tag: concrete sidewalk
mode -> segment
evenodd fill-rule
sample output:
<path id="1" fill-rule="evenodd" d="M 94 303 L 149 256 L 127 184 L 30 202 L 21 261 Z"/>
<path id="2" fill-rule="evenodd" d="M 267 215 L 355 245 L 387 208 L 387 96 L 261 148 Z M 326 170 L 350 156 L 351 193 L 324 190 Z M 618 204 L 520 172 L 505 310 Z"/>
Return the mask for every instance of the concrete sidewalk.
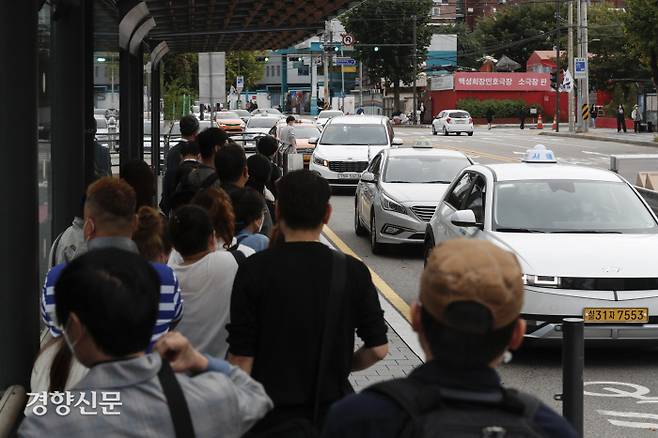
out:
<path id="1" fill-rule="evenodd" d="M 549 129 L 540 132 L 540 135 L 583 139 L 588 140 L 622 143 L 641 146 L 658 147 L 658 143 L 656 140 L 658 133 L 635 133 L 632 131 L 625 133 L 623 131 L 619 133 L 615 129 L 601 128 L 590 128 L 589 132 L 585 133 L 568 132 L 568 125 L 564 131 L 554 132 Z"/>

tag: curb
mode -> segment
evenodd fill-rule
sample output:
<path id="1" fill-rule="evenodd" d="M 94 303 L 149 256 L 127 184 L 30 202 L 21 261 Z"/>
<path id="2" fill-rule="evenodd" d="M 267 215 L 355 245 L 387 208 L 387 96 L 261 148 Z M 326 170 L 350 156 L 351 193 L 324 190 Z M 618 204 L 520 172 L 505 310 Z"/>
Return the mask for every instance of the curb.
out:
<path id="1" fill-rule="evenodd" d="M 622 143 L 632 145 L 642 146 L 649 147 L 658 147 L 658 143 L 654 142 L 644 141 L 628 140 L 621 138 L 620 139 L 590 135 L 563 133 L 548 132 L 544 131 L 539 133 L 539 135 L 543 135 L 557 137 L 564 137 L 581 139 L 597 141 L 607 142 Z"/>

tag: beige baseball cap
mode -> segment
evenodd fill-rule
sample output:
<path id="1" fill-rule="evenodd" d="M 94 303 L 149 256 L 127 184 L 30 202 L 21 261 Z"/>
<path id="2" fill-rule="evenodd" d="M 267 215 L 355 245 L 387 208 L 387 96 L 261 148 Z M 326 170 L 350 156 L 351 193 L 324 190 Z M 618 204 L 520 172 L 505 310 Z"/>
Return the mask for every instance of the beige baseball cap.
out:
<path id="1" fill-rule="evenodd" d="M 435 319 L 445 325 L 448 321 L 444 311 L 454 302 L 477 302 L 490 311 L 492 318 L 492 331 L 509 325 L 520 316 L 524 295 L 521 269 L 516 256 L 487 241 L 468 239 L 456 239 L 442 243 L 433 250 L 422 275 L 420 289 L 420 301 L 424 309 Z M 468 321 L 461 321 L 459 325 L 468 324 Z"/>

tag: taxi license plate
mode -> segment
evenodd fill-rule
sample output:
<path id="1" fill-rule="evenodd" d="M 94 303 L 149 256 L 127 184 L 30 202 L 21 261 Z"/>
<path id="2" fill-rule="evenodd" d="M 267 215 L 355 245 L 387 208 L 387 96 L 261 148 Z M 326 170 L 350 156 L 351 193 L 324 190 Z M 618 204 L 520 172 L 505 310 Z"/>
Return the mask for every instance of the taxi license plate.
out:
<path id="1" fill-rule="evenodd" d="M 583 308 L 583 318 L 585 323 L 635 323 L 640 324 L 649 322 L 649 315 L 648 308 Z"/>
<path id="2" fill-rule="evenodd" d="M 339 173 L 338 175 L 338 179 L 360 179 L 360 176 L 362 176 L 358 173 Z"/>

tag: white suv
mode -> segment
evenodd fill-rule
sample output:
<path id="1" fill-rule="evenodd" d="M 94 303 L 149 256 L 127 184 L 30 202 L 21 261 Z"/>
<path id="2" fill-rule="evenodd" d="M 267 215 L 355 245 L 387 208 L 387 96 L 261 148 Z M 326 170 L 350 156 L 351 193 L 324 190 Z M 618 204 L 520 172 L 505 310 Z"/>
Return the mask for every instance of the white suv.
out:
<path id="1" fill-rule="evenodd" d="M 309 139 L 309 143 L 316 144 L 309 168 L 317 172 L 326 179 L 333 186 L 356 187 L 362 173 L 367 167 L 371 159 L 382 149 L 396 145 L 402 145 L 402 141 L 394 136 L 393 129 L 388 118 L 381 116 L 361 116 L 341 116 L 330 119 L 327 123 L 320 138 Z"/>

